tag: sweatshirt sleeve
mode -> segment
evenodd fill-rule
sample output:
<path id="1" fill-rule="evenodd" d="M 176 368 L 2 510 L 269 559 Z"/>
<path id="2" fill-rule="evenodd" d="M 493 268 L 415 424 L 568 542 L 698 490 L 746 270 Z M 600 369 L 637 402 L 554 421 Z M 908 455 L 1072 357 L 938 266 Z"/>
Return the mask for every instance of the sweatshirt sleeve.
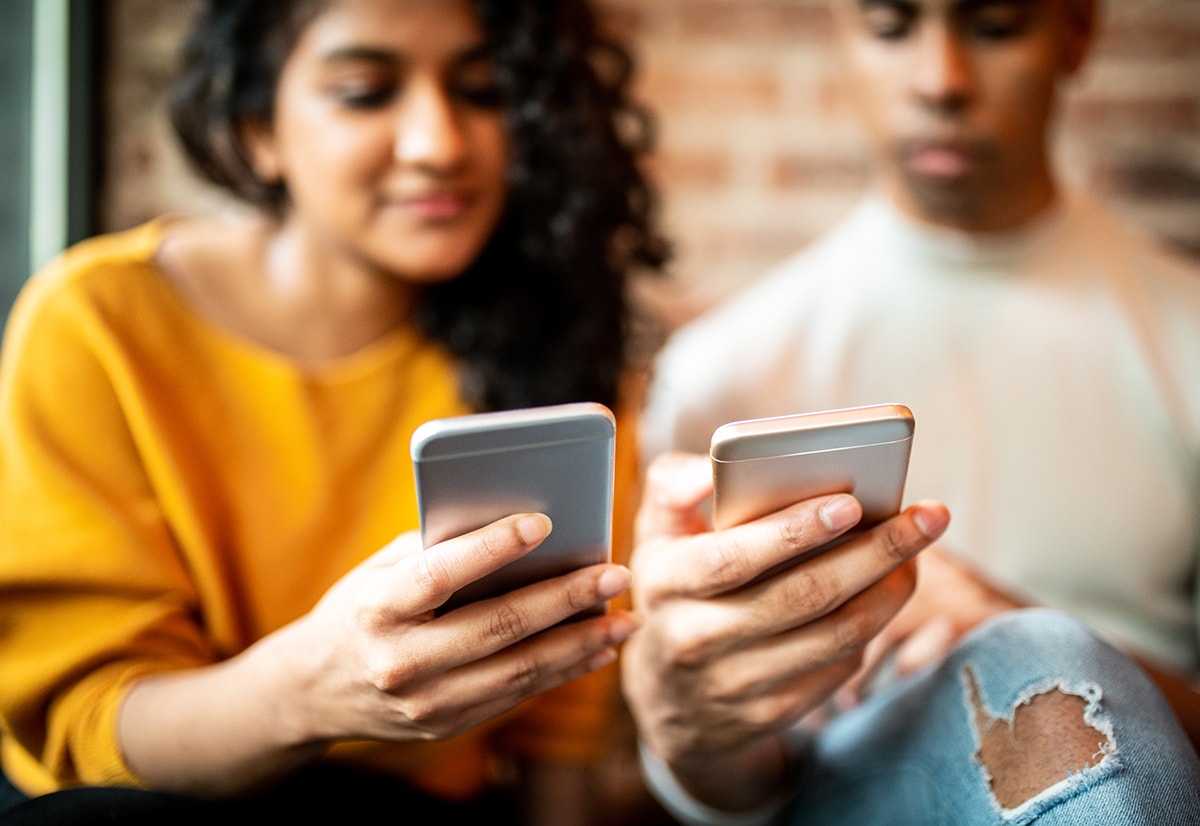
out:
<path id="1" fill-rule="evenodd" d="M 143 674 L 212 660 L 213 654 L 194 620 L 196 599 L 141 463 L 121 399 L 121 378 L 111 334 L 101 314 L 78 291 L 64 287 L 69 258 L 30 280 L 9 318 L 0 368 L 0 710 L 7 769 L 14 783 L 34 794 L 77 783 L 138 784 L 121 757 L 116 734 L 116 711 L 130 681 Z"/>

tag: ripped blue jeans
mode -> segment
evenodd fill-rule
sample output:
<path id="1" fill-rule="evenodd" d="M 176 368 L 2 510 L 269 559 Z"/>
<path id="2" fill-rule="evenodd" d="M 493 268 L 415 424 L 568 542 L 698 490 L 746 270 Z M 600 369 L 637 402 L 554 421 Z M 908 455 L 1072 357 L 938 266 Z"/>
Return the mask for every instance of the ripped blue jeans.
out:
<path id="1" fill-rule="evenodd" d="M 968 635 L 944 664 L 886 687 L 858 708 L 835 717 L 808 746 L 807 771 L 798 795 L 778 821 L 791 826 L 822 824 L 1107 824 L 1200 824 L 1200 761 L 1161 695 L 1140 669 L 1125 656 L 1064 614 L 1044 609 L 1029 609 L 997 617 Z M 1046 746 L 1061 747 L 1064 741 L 1077 743 L 1077 771 L 1049 783 L 1040 772 L 1034 783 L 1007 789 L 996 767 Z M 1081 720 L 1065 732 L 1039 724 L 1038 711 L 1055 702 L 1078 711 Z"/>

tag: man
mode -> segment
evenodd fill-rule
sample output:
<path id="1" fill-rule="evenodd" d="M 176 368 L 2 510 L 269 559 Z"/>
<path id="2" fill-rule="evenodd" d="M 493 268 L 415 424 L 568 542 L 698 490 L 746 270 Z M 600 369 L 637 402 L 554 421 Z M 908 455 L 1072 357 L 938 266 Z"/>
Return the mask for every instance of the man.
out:
<path id="1" fill-rule="evenodd" d="M 1200 554 L 1200 301 L 1200 276 L 1082 197 L 1061 190 L 1052 168 L 1048 142 L 1061 86 L 1083 65 L 1096 24 L 1093 0 L 831 0 L 838 49 L 874 153 L 874 184 L 860 206 L 832 232 L 733 299 L 677 332 L 662 354 L 643 429 L 649 456 L 669 450 L 705 453 L 714 428 L 727 421 L 885 402 L 906 403 L 918 423 L 905 499 L 938 498 L 954 516 L 940 546 L 921 555 L 917 593 L 869 647 L 861 670 L 840 689 L 840 708 L 853 707 L 882 670 L 901 675 L 937 665 L 951 651 L 954 666 L 964 669 L 962 638 L 992 617 L 1029 604 L 1063 609 L 1137 656 L 1194 740 L 1200 739 L 1198 635 L 1197 559 Z M 646 560 L 633 586 L 647 624 L 626 652 L 627 694 L 641 725 L 650 777 L 699 822 L 723 822 L 709 810 L 754 808 L 767 794 L 729 794 L 722 779 L 750 776 L 703 744 L 698 710 L 747 694 L 735 676 L 703 652 L 715 647 L 702 614 L 668 619 L 655 601 L 666 587 Z M 817 745 L 817 754 L 843 760 L 818 780 L 832 788 L 872 788 L 849 780 L 849 757 L 876 756 L 907 736 L 933 700 L 956 692 L 911 692 L 908 726 L 856 750 Z M 726 701 L 724 724 L 746 727 L 730 748 L 779 752 L 785 741 L 767 736 L 798 716 L 778 707 L 738 715 Z M 1053 774 L 1037 774 L 1012 805 L 1070 809 L 1051 793 Z M 834 721 L 826 740 L 879 729 L 890 719 L 868 701 L 869 725 L 852 712 Z M 689 668 L 695 689 L 684 699 L 635 680 L 636 670 L 656 670 L 664 686 Z M 1005 614 L 1032 621 L 1029 640 L 1054 633 L 1044 611 Z M 1004 711 L 963 688 L 954 707 Z M 1090 672 L 1113 710 L 1115 672 Z M 902 765 L 880 756 L 878 769 L 900 777 L 928 753 Z M 957 788 L 941 763 L 928 782 Z M 762 621 L 748 602 L 740 633 Z M 805 797 L 808 812 L 839 812 Z M 987 751 L 986 727 L 975 727 L 982 755 Z M 1019 703 L 1043 695 L 1031 683 Z M 990 687 L 974 673 L 964 685 Z M 995 786 L 992 803 L 1010 808 Z M 953 789 L 938 804 L 952 807 Z"/>

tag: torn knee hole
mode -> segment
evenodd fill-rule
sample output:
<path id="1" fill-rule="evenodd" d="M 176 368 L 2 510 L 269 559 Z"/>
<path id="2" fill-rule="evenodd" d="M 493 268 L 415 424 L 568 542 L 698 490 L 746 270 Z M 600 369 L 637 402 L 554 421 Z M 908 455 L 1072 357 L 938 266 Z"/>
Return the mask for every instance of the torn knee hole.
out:
<path id="1" fill-rule="evenodd" d="M 1054 687 L 1014 706 L 1010 719 L 994 717 L 983 705 L 974 673 L 968 667 L 965 672 L 979 748 L 976 757 L 987 771 L 994 796 L 1004 809 L 1014 808 L 1075 773 L 1097 764 L 1111 749 L 1111 742 L 1108 736 L 1088 723 L 1085 716 L 1089 700 Z"/>

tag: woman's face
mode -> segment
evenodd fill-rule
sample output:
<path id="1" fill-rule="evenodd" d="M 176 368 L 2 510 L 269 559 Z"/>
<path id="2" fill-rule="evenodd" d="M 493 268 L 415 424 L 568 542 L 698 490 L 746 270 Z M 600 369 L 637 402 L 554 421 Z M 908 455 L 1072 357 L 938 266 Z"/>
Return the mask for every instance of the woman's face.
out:
<path id="1" fill-rule="evenodd" d="M 272 123 L 247 132 L 252 162 L 259 177 L 284 182 L 291 199 L 285 221 L 306 233 L 315 247 L 416 284 L 455 278 L 476 258 L 498 223 L 507 197 L 508 138 L 502 122 L 492 62 L 479 23 L 467 0 L 333 0 L 306 26 L 282 68 Z"/>

